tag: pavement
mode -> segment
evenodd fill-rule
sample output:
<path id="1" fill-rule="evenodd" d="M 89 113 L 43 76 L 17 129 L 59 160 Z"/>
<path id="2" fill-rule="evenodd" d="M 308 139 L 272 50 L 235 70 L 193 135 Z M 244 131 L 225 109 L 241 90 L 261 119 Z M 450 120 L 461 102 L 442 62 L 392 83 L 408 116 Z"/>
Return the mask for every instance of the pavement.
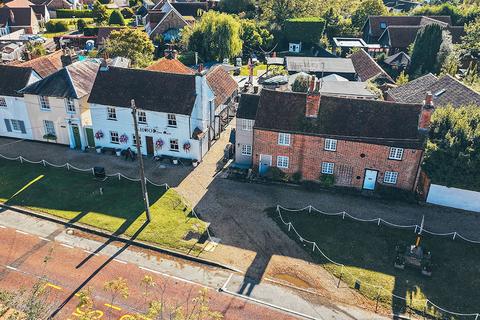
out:
<path id="1" fill-rule="evenodd" d="M 131 315 L 145 310 L 145 301 L 142 294 L 141 278 L 147 274 L 153 277 L 166 298 L 166 302 L 170 304 L 191 299 L 202 288 L 208 288 L 211 310 L 220 311 L 226 319 L 346 319 L 387 319 L 361 309 L 343 305 L 333 305 L 327 301 L 312 301 L 312 297 L 306 297 L 306 292 L 287 287 L 268 281 L 258 284 L 247 294 L 242 287 L 253 280 L 247 278 L 242 274 L 219 268 L 210 267 L 122 243 L 110 242 L 103 238 L 78 231 L 71 235 L 63 225 L 29 216 L 12 210 L 4 210 L 0 215 L 0 287 L 12 290 L 30 286 L 41 277 L 46 277 L 51 294 L 56 319 L 78 319 L 79 314 L 77 294 L 83 289 L 92 288 L 98 314 L 113 319 L 133 319 Z M 128 299 L 118 298 L 113 304 L 103 289 L 103 283 L 119 277 L 128 280 L 130 295 Z"/>

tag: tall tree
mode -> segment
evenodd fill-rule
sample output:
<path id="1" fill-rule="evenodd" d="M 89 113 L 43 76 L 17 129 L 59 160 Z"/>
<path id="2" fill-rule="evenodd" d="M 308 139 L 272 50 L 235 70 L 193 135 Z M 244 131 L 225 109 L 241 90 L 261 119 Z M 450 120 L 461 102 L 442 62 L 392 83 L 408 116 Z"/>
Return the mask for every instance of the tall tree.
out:
<path id="1" fill-rule="evenodd" d="M 423 27 L 418 32 L 413 47 L 411 58 L 410 75 L 415 78 L 430 72 L 435 72 L 437 65 L 437 57 L 442 41 L 442 28 L 437 24 L 432 24 Z"/>
<path id="2" fill-rule="evenodd" d="M 318 11 L 318 6 L 319 4 L 317 0 L 259 0 L 259 5 L 263 18 L 267 20 L 270 23 L 271 29 L 278 30 L 282 30 L 287 19 L 300 17 L 315 16 Z"/>
<path id="3" fill-rule="evenodd" d="M 367 19 L 371 15 L 388 15 L 388 9 L 384 4 L 382 0 L 362 0 L 359 4 L 355 11 L 353 13 L 351 17 L 352 25 L 358 29 L 362 28 Z"/>
<path id="4" fill-rule="evenodd" d="M 467 53 L 477 57 L 480 53 L 480 18 L 477 18 L 476 20 L 470 23 L 465 26 L 465 34 L 462 38 L 461 48 Z"/>
<path id="5" fill-rule="evenodd" d="M 140 68 L 146 67 L 152 62 L 154 50 L 154 47 L 152 42 L 146 33 L 138 29 L 128 28 L 116 31 L 113 31 L 105 44 L 105 51 L 112 57 L 119 56 L 129 58 L 131 61 L 133 66 Z"/>
<path id="6" fill-rule="evenodd" d="M 186 44 L 189 50 L 198 52 L 201 57 L 206 61 L 214 60 L 219 61 L 226 58 L 232 58 L 238 56 L 242 50 L 241 29 L 241 25 L 239 21 L 232 16 L 224 13 L 219 13 L 214 11 L 210 11 L 203 14 L 200 20 L 191 28 L 186 27 L 182 33 L 182 42 Z"/>
<path id="7" fill-rule="evenodd" d="M 92 11 L 94 21 L 98 24 L 102 24 L 106 22 L 107 21 L 109 17 L 106 7 L 99 2 L 100 1 L 95 1 Z"/>
<path id="8" fill-rule="evenodd" d="M 219 4 L 219 9 L 223 12 L 224 12 L 232 14 L 238 14 L 244 12 L 255 11 L 255 1 L 253 0 L 222 0 Z"/>

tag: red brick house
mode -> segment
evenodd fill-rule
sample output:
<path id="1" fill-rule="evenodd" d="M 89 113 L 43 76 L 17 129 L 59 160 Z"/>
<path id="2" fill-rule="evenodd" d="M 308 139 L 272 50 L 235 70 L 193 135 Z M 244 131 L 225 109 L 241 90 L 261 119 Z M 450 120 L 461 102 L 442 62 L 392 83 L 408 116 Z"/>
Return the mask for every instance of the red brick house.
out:
<path id="1" fill-rule="evenodd" d="M 425 129 L 419 127 L 428 127 L 431 113 L 433 107 L 421 105 L 336 97 L 321 95 L 311 88 L 310 93 L 281 92 L 263 89 L 261 93 L 255 120 L 253 140 L 253 166 L 263 175 L 271 166 L 278 167 L 289 175 L 300 172 L 304 180 L 319 180 L 321 175 L 334 175 L 336 185 L 373 190 L 380 184 L 411 191 L 415 189 L 418 178 L 419 168 L 423 157 Z"/>

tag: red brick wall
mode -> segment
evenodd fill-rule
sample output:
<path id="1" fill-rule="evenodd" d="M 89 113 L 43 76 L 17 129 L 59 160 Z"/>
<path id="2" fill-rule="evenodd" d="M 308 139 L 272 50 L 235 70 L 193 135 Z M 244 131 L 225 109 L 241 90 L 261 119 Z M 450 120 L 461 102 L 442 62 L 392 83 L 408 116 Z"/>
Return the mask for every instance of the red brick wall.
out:
<path id="1" fill-rule="evenodd" d="M 389 146 L 377 145 L 350 141 L 338 140 L 335 152 L 324 150 L 324 138 L 320 137 L 292 134 L 290 146 L 284 146 L 278 145 L 278 132 L 267 131 L 255 129 L 254 133 L 253 156 L 253 166 L 258 169 L 260 154 L 272 155 L 272 166 L 276 166 L 277 156 L 289 156 L 289 168 L 284 170 L 287 174 L 292 174 L 298 171 L 302 172 L 303 179 L 310 180 L 318 180 L 321 173 L 321 162 L 331 162 L 335 163 L 336 184 L 358 188 L 362 188 L 364 179 L 365 169 L 378 170 L 377 183 L 383 184 L 383 180 L 385 171 L 391 171 L 398 172 L 397 184 L 391 186 L 408 190 L 414 190 L 419 165 L 422 155 L 422 150 L 404 149 L 402 161 L 388 159 L 389 153 Z"/>

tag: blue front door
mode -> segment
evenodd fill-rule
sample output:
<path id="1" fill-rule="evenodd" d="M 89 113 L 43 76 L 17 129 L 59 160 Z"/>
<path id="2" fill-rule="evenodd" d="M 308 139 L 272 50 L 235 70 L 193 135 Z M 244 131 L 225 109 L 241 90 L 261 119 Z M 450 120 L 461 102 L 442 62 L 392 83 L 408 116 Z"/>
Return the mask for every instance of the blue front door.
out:
<path id="1" fill-rule="evenodd" d="M 261 154 L 260 156 L 259 169 L 259 173 L 260 175 L 264 175 L 268 170 L 272 163 L 272 156 L 270 155 L 265 155 Z"/>
<path id="2" fill-rule="evenodd" d="M 367 170 L 369 169 L 365 170 L 365 176 L 364 178 L 363 189 L 370 190 L 374 190 L 375 188 L 378 171 L 374 170 Z"/>

